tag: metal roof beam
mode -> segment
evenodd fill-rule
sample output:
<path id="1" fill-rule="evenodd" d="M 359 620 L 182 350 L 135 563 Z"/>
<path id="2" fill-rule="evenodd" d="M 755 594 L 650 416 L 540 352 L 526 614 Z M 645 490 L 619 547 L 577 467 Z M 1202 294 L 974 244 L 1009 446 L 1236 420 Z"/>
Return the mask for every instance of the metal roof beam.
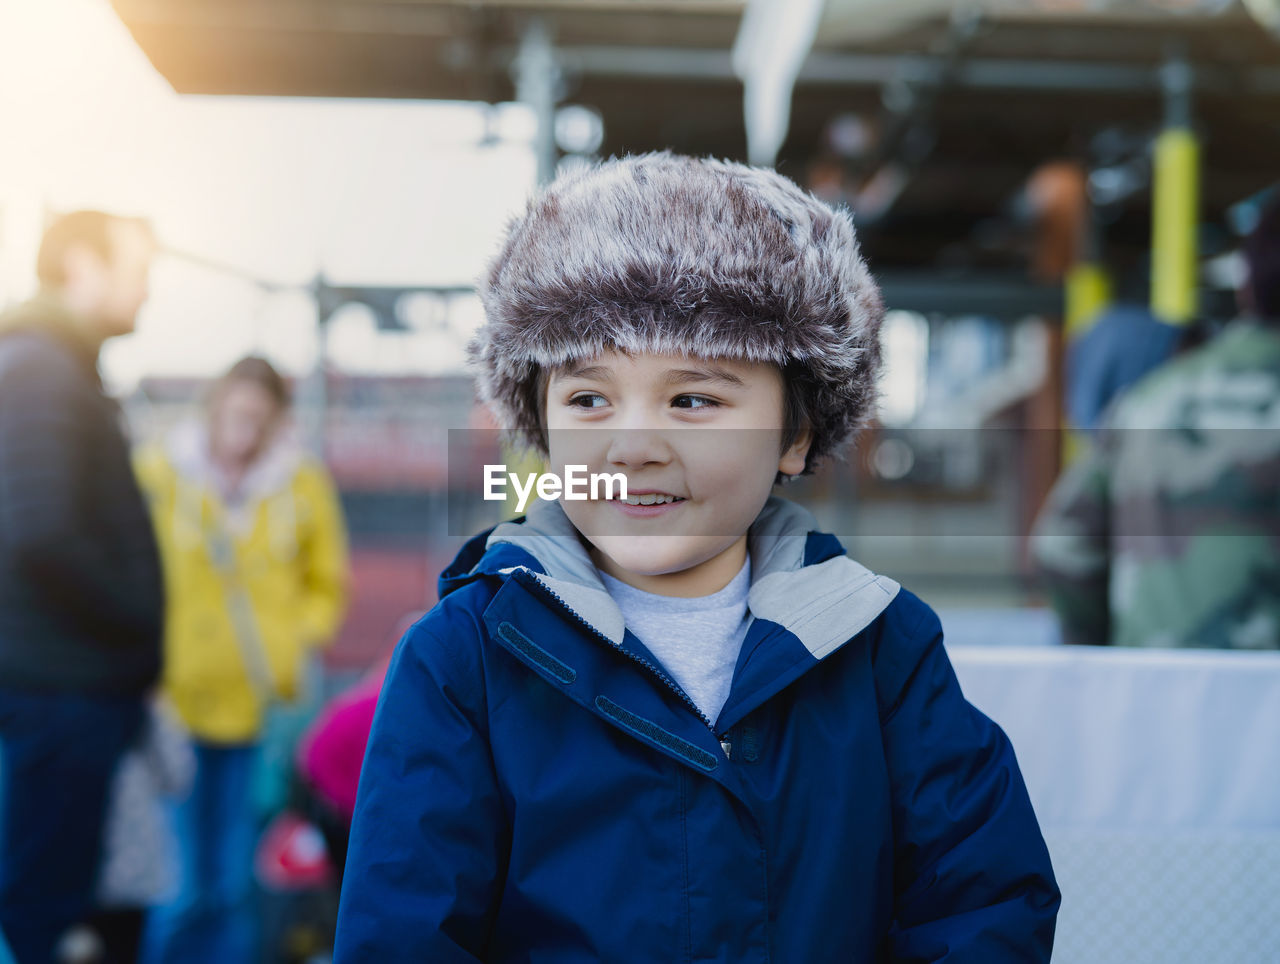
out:
<path id="1" fill-rule="evenodd" d="M 973 58 L 960 64 L 948 80 L 949 86 L 978 89 L 1009 89 L 1069 92 L 1118 92 L 1159 94 L 1163 89 L 1162 65 L 1107 64 L 1085 61 L 1053 61 L 1000 58 Z M 606 45 L 557 46 L 556 55 L 565 68 L 579 74 L 604 77 L 681 79 L 736 82 L 730 51 L 715 49 L 691 49 L 668 47 L 618 47 Z M 935 84 L 946 69 L 945 57 L 917 55 L 884 55 L 815 51 L 810 54 L 800 72 L 798 83 L 876 87 L 892 81 L 920 84 Z M 1198 92 L 1280 95 L 1280 67 L 1234 67 L 1194 64 L 1195 87 Z M 516 50 L 505 47 L 495 52 L 495 66 L 509 64 Z"/>

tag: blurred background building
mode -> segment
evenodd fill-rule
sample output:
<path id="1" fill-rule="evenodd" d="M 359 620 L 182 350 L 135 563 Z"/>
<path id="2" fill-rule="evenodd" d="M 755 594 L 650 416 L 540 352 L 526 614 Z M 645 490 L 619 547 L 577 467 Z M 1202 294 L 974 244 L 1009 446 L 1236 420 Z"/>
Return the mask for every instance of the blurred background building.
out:
<path id="1" fill-rule="evenodd" d="M 443 457 L 443 430 L 475 423 L 432 399 L 464 397 L 459 350 L 478 313 L 468 290 L 503 217 L 538 179 L 585 158 L 663 148 L 771 163 L 834 203 L 850 205 L 889 306 L 882 428 L 864 441 L 849 467 L 836 466 L 803 493 L 861 558 L 993 632 L 980 610 L 995 609 L 1015 631 L 1051 637 L 1054 628 L 1007 612 L 1040 601 L 1026 579 L 1025 536 L 1062 459 L 1063 348 L 1113 297 L 1134 296 L 1174 324 L 1230 317 L 1234 248 L 1255 196 L 1276 180 L 1280 63 L 1274 4 L 1207 0 L 1056 0 L 964 3 L 941 0 L 581 0 L 489 2 L 114 0 L 117 18 L 179 104 L 216 112 L 226 142 L 211 149 L 232 167 L 203 188 L 216 198 L 251 177 L 252 203 L 202 215 L 233 237 L 232 212 L 244 212 L 243 244 L 213 244 L 185 223 L 168 233 L 189 258 L 168 268 L 225 291 L 239 285 L 239 338 L 224 321 L 216 350 L 236 339 L 275 355 L 303 379 L 312 436 L 334 462 L 352 514 L 360 573 L 384 555 L 388 532 L 415 560 L 398 601 L 377 600 L 388 630 L 399 610 L 431 602 L 430 577 L 453 546 L 446 531 L 430 536 L 431 462 Z M 364 660 L 380 626 L 358 604 L 337 659 Z M 170 382 L 162 400 L 144 382 L 131 409 L 157 418 L 183 394 Z M 252 257 L 255 233 L 275 234 L 271 256 Z M 414 112 L 422 102 L 448 102 L 453 116 Z M 356 388 L 377 371 L 398 377 L 382 387 Z M 208 120 L 188 123 L 201 139 L 218 136 Z M 405 519 L 421 520 L 416 542 Z"/>
<path id="2" fill-rule="evenodd" d="M 1064 457 L 1063 348 L 1114 300 L 1136 304 L 1183 331 L 1231 316 L 1238 265 L 1233 252 L 1262 194 L 1275 182 L 1280 130 L 1280 30 L 1271 0 L 911 0 L 510 0 L 506 2 L 299 0 L 229 3 L 206 0 L 64 0 L 6 7 L 0 120 L 14 145 L 0 163 L 0 302 L 24 296 L 38 230 L 53 212 L 88 203 L 150 215 L 168 246 L 139 334 L 109 347 L 103 365 L 143 436 L 152 436 L 199 396 L 201 380 L 246 350 L 262 351 L 299 379 L 305 428 L 336 469 L 352 519 L 361 587 L 335 661 L 358 666 L 369 659 L 401 612 L 431 604 L 433 576 L 462 533 L 430 528 L 444 485 L 448 430 L 485 424 L 468 406 L 461 347 L 480 316 L 472 285 L 506 215 L 558 168 L 598 156 L 663 149 L 771 163 L 833 203 L 849 205 L 889 308 L 881 422 L 850 461 L 797 490 L 864 560 L 995 633 L 981 611 L 994 610 L 1017 633 L 1052 638 L 1052 621 L 1009 610 L 1040 604 L 1027 578 L 1025 535 Z"/>

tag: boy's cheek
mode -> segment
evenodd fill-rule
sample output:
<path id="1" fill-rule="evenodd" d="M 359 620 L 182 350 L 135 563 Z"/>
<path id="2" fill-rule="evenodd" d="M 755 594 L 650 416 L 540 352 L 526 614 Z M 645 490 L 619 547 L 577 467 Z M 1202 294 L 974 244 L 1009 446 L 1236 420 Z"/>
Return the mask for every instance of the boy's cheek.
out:
<path id="1" fill-rule="evenodd" d="M 567 465 L 587 465 L 590 471 L 604 471 L 608 463 L 609 433 L 598 429 L 551 428 L 548 433 L 548 468 L 563 478 Z"/>

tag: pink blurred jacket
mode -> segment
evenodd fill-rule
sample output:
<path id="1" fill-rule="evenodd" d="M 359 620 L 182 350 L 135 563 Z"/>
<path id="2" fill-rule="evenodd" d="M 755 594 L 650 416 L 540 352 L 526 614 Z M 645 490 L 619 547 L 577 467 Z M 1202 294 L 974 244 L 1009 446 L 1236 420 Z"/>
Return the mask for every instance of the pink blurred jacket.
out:
<path id="1" fill-rule="evenodd" d="M 361 768 L 384 673 L 375 671 L 346 691 L 334 698 L 322 711 L 300 741 L 296 761 L 299 770 L 318 794 L 349 824 L 353 816 Z"/>

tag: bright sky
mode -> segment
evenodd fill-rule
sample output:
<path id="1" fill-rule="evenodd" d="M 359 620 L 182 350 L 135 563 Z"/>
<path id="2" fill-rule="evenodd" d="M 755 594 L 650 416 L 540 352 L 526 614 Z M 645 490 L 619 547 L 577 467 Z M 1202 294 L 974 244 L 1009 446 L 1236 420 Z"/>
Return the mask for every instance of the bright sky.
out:
<path id="1" fill-rule="evenodd" d="M 532 117 L 519 105 L 487 109 L 473 104 L 192 97 L 177 95 L 151 66 L 105 0 L 0 0 L 0 305 L 25 296 L 33 286 L 33 263 L 45 212 L 94 207 L 149 217 L 165 243 L 278 282 L 305 283 L 319 270 L 337 284 L 455 284 L 475 281 L 508 216 L 521 206 L 533 184 Z M 305 372 L 315 361 L 314 307 L 302 293 L 262 294 L 254 285 L 168 256 L 153 270 L 152 294 L 135 335 L 110 342 L 103 354 L 103 372 L 117 390 L 127 390 L 142 374 L 215 373 L 248 351 L 264 351 L 290 373 Z M 391 372 L 448 370 L 460 364 L 462 344 L 480 317 L 477 301 L 456 301 L 450 333 L 377 336 L 364 312 L 350 310 L 335 321 L 330 344 L 334 363 L 349 370 Z"/>

